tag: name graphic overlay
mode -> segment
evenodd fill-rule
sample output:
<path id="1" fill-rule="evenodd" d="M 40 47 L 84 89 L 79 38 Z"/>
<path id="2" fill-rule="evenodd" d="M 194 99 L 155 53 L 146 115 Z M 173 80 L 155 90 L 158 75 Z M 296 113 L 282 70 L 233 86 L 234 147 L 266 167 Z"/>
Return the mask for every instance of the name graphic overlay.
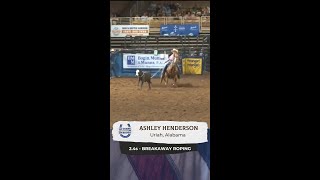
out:
<path id="1" fill-rule="evenodd" d="M 175 144 L 195 144 L 208 142 L 207 137 L 207 131 L 208 127 L 206 122 L 186 122 L 164 121 L 119 121 L 113 124 L 112 136 L 114 141 L 127 142 L 139 142 L 152 143 Z"/>

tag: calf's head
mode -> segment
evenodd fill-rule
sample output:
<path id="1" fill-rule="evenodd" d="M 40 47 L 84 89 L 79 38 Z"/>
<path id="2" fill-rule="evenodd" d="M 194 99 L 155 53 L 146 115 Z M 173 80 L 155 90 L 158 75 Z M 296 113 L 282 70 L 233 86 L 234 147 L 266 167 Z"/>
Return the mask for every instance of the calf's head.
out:
<path id="1" fill-rule="evenodd" d="M 134 76 L 141 76 L 143 74 L 142 71 L 138 70 L 136 70 L 136 75 Z"/>

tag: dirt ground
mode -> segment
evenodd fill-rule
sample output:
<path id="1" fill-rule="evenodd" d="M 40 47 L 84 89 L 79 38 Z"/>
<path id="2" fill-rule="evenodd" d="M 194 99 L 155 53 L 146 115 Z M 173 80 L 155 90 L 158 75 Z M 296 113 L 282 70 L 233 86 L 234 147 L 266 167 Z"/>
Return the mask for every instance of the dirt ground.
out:
<path id="1" fill-rule="evenodd" d="M 183 75 L 179 81 L 178 79 L 178 87 L 174 88 L 170 84 L 174 81 L 170 80 L 167 88 L 162 81 L 160 85 L 160 79 L 156 78 L 152 79 L 152 88 L 149 92 L 147 83 L 144 84 L 142 90 L 139 90 L 137 84 L 137 78 L 114 78 L 110 80 L 110 128 L 117 121 L 163 121 L 167 120 L 176 121 L 196 121 L 207 122 L 210 128 L 210 74 L 208 73 L 201 75 Z"/>

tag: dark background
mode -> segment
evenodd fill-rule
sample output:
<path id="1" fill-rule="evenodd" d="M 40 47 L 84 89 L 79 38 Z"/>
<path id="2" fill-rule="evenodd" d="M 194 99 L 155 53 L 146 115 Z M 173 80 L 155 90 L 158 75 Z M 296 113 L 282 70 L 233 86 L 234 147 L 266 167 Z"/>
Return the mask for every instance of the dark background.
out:
<path id="1" fill-rule="evenodd" d="M 19 176 L 35 179 L 108 179 L 108 157 L 109 124 L 107 123 L 109 106 L 108 69 L 105 64 L 109 57 L 109 48 L 108 2 L 102 1 L 57 1 L 37 3 L 25 2 L 12 10 L 7 16 L 11 18 L 9 24 L 2 27 L 13 35 L 4 34 L 9 38 L 4 48 L 14 47 L 3 60 L 3 67 L 10 72 L 4 76 L 9 85 L 3 85 L 3 89 L 7 89 L 5 107 L 13 109 L 1 119 L 14 127 L 4 136 L 9 145 L 3 145 L 4 149 L 9 149 L 4 154 L 8 159 L 5 163 L 11 177 Z M 297 9 L 302 10 L 301 4 L 286 4 L 263 2 L 247 2 L 239 1 L 232 3 L 216 1 L 216 39 L 210 42 L 214 45 L 212 71 L 211 106 L 213 114 L 212 179 L 247 179 L 305 177 L 312 172 L 313 166 L 307 162 L 312 156 L 307 141 L 313 136 L 307 136 L 303 122 L 309 114 L 304 112 L 302 107 L 309 105 L 308 101 L 309 90 L 307 81 L 316 76 L 304 66 L 309 54 L 302 48 L 310 44 L 305 41 L 310 31 L 306 33 L 299 31 L 307 28 L 305 20 L 301 20 L 303 13 L 299 13 L 300 19 L 296 17 Z M 303 147 L 308 150 L 300 151 Z"/>

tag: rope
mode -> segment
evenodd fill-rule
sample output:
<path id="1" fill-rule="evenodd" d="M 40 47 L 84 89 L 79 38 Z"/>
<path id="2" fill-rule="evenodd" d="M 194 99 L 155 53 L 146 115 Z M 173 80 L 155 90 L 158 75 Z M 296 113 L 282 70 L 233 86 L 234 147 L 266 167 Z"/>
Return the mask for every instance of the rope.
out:
<path id="1" fill-rule="evenodd" d="M 161 68 L 150 78 L 153 78 L 156 74 L 162 70 Z"/>
<path id="2" fill-rule="evenodd" d="M 145 74 L 144 72 L 142 76 L 139 76 L 140 78 L 144 76 Z"/>

